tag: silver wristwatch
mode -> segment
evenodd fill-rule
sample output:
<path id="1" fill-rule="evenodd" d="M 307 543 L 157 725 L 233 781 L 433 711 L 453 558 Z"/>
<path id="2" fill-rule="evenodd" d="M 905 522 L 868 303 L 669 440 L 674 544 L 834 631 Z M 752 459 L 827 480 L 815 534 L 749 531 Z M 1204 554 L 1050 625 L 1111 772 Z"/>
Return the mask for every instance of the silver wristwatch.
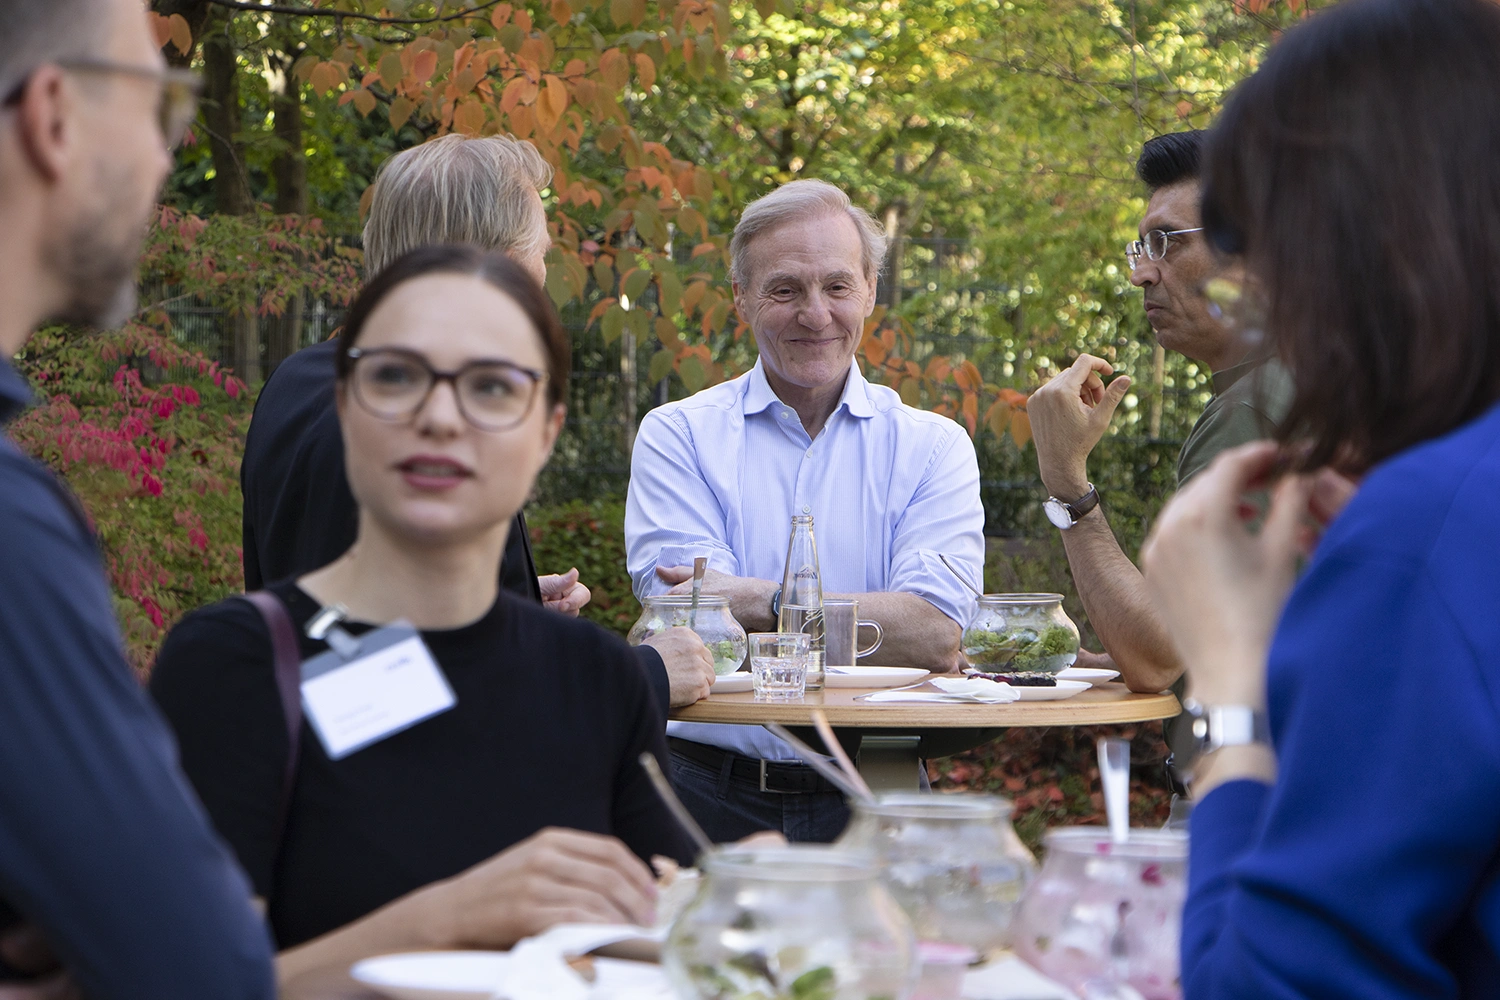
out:
<path id="1" fill-rule="evenodd" d="M 1043 504 L 1044 512 L 1051 523 L 1061 530 L 1068 530 L 1099 503 L 1099 494 L 1094 485 L 1090 482 L 1087 492 L 1080 498 L 1070 503 L 1053 496 L 1049 497 Z"/>
<path id="2" fill-rule="evenodd" d="M 1184 712 L 1191 720 L 1191 730 L 1198 756 L 1226 747 L 1259 744 L 1269 745 L 1271 741 L 1268 721 L 1265 713 L 1244 705 L 1225 705 L 1205 706 L 1190 697 L 1182 702 Z"/>

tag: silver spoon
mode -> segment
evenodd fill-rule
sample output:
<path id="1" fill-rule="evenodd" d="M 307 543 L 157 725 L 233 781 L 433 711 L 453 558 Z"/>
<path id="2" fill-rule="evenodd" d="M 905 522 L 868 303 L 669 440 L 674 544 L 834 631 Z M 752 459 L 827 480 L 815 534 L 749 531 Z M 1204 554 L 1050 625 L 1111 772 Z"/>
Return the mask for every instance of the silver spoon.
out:
<path id="1" fill-rule="evenodd" d="M 696 631 L 696 612 L 698 608 L 703 582 L 706 571 L 707 557 L 697 557 L 694 561 L 694 569 L 692 585 L 692 601 L 690 611 L 689 628 Z"/>
<path id="2" fill-rule="evenodd" d="M 702 851 L 712 850 L 715 846 L 678 797 L 653 754 L 643 751 L 638 760 L 664 803 Z"/>
<path id="3" fill-rule="evenodd" d="M 945 555 L 939 554 L 939 558 L 954 576 L 958 579 L 977 597 L 984 597 L 983 593 L 958 571 Z"/>
<path id="4" fill-rule="evenodd" d="M 1130 823 L 1129 806 L 1130 742 L 1120 738 L 1099 737 L 1096 742 L 1103 792 L 1111 839 L 1115 844 L 1124 843 L 1128 840 Z"/>

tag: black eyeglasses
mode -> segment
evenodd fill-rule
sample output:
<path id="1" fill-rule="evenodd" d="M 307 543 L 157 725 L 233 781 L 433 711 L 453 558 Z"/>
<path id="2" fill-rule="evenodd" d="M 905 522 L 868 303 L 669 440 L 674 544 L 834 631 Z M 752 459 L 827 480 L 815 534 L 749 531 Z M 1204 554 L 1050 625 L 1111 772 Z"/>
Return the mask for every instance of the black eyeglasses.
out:
<path id="1" fill-rule="evenodd" d="M 158 126 L 167 148 L 172 149 L 179 145 L 196 113 L 198 100 L 202 85 L 198 75 L 188 70 L 155 68 L 95 59 L 56 60 L 56 65 L 71 72 L 123 74 L 155 82 L 162 88 L 157 111 Z M 10 106 L 19 102 L 32 77 L 29 73 L 6 93 L 0 105 Z"/>
<path id="2" fill-rule="evenodd" d="M 1131 272 L 1136 269 L 1142 256 L 1154 261 L 1163 259 L 1171 245 L 1174 237 L 1203 231 L 1203 227 L 1167 231 L 1154 229 L 1145 234 L 1145 238 L 1129 242 L 1124 252 Z"/>
<path id="3" fill-rule="evenodd" d="M 436 371 L 421 354 L 398 348 L 377 348 L 366 351 L 354 346 L 345 353 L 355 364 L 350 378 L 355 399 L 371 416 L 394 422 L 411 420 L 425 405 L 437 383 L 446 381 L 452 386 L 460 413 L 472 425 L 482 431 L 504 431 L 525 421 L 548 374 L 500 360 L 472 360 L 453 372 Z"/>

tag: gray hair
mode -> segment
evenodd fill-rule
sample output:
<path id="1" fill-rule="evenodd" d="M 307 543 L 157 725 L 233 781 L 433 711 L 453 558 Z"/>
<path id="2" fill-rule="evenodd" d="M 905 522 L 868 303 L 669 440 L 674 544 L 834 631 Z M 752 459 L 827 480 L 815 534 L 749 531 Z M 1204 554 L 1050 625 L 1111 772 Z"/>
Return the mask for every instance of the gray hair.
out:
<path id="1" fill-rule="evenodd" d="M 55 60 L 96 55 L 104 39 L 106 27 L 111 26 L 110 13 L 100 0 L 6 0 L 4 14 L 4 29 L 0 31 L 0 97 L 7 95 L 41 64 Z"/>
<path id="2" fill-rule="evenodd" d="M 479 139 L 451 134 L 403 151 L 385 162 L 377 176 L 363 236 L 367 275 L 377 274 L 398 257 L 420 246 L 444 243 L 467 243 L 519 257 L 545 253 L 550 245 L 544 211 L 530 195 L 550 185 L 554 171 L 531 143 L 499 135 Z"/>
<path id="3" fill-rule="evenodd" d="M 748 282 L 748 249 L 755 236 L 793 220 L 825 214 L 846 214 L 854 224 L 861 240 L 865 277 L 874 278 L 883 269 L 887 250 L 887 238 L 884 230 L 868 212 L 854 205 L 841 189 L 825 181 L 804 179 L 788 182 L 746 206 L 735 229 L 730 243 L 732 280 L 742 285 Z"/>

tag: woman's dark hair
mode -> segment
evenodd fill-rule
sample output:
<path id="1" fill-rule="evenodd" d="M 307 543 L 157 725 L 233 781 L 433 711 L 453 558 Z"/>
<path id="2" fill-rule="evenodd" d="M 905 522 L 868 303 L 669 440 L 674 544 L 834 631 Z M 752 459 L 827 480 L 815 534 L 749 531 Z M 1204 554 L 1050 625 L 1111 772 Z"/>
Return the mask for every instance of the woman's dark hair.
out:
<path id="1" fill-rule="evenodd" d="M 1145 142 L 1136 164 L 1137 177 L 1153 192 L 1161 188 L 1199 177 L 1202 152 L 1208 134 L 1206 130 L 1190 130 L 1182 132 L 1163 134 Z"/>
<path id="2" fill-rule="evenodd" d="M 478 277 L 515 300 L 538 332 L 547 361 L 547 399 L 550 406 L 563 401 L 567 387 L 571 361 L 571 343 L 548 296 L 530 275 L 504 254 L 470 245 L 447 244 L 421 247 L 399 257 L 366 284 L 350 307 L 339 335 L 335 370 L 341 382 L 349 377 L 353 362 L 346 352 L 356 344 L 369 317 L 389 293 L 407 281 L 431 274 L 458 274 Z"/>
<path id="3" fill-rule="evenodd" d="M 1500 396 L 1500 6 L 1490 0 L 1346 0 L 1291 31 L 1271 50 L 1261 69 L 1237 89 L 1211 134 L 1205 156 L 1202 216 L 1209 240 L 1226 253 L 1243 253 L 1250 274 L 1264 286 L 1267 332 L 1296 382 L 1295 398 L 1278 434 L 1283 443 L 1311 444 L 1298 464 L 1307 469 L 1331 462 L 1357 472 L 1419 442 L 1439 436 L 1479 416 Z"/>

